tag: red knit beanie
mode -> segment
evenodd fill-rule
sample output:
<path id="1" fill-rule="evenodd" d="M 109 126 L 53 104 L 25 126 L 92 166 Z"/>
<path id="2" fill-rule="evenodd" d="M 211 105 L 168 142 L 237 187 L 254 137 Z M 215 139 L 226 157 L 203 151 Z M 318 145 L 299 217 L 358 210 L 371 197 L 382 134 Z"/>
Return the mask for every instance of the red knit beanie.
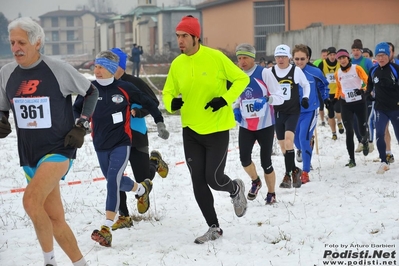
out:
<path id="1" fill-rule="evenodd" d="M 197 37 L 200 38 L 201 30 L 200 25 L 198 19 L 191 16 L 186 16 L 182 18 L 182 19 L 178 24 L 176 27 L 176 31 L 183 31 L 189 33 L 189 34 Z"/>

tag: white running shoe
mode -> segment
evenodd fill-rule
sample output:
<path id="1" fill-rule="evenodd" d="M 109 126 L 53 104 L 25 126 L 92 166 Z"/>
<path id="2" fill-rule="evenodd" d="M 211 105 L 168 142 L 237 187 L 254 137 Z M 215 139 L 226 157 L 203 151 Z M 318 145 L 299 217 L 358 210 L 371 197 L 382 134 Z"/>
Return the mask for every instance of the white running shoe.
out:
<path id="1" fill-rule="evenodd" d="M 301 150 L 298 149 L 296 155 L 296 159 L 298 162 L 302 162 L 302 154 Z"/>
<path id="2" fill-rule="evenodd" d="M 377 174 L 383 174 L 390 169 L 389 165 L 387 163 L 383 162 L 382 162 L 377 172 Z"/>
<path id="3" fill-rule="evenodd" d="M 369 153 L 373 152 L 374 150 L 374 146 L 373 142 L 369 142 Z"/>
<path id="4" fill-rule="evenodd" d="M 209 227 L 208 231 L 203 235 L 195 239 L 194 243 L 198 244 L 202 244 L 208 241 L 216 240 L 216 239 L 220 238 L 223 234 L 223 230 L 220 228 L 219 228 L 214 225 L 211 226 L 213 227 Z"/>
<path id="5" fill-rule="evenodd" d="M 359 142 L 357 147 L 355 151 L 357 153 L 359 153 L 363 151 L 363 144 L 360 142 Z"/>
<path id="6" fill-rule="evenodd" d="M 247 207 L 247 200 L 245 196 L 245 186 L 244 182 L 240 179 L 235 179 L 234 181 L 238 188 L 238 193 L 237 191 L 236 195 L 232 195 L 229 197 L 231 197 L 234 208 L 235 213 L 238 217 L 242 217 L 246 213 Z"/>

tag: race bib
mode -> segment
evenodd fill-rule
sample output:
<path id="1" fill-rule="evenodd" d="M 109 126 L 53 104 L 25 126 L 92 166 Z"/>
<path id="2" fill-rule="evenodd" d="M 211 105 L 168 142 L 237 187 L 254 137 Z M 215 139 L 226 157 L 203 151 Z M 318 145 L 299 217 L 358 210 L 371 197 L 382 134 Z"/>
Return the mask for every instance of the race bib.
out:
<path id="1" fill-rule="evenodd" d="M 360 101 L 362 98 L 362 96 L 355 93 L 355 89 L 343 89 L 343 90 L 345 97 L 345 101 L 349 103 L 352 102 Z"/>
<path id="2" fill-rule="evenodd" d="M 280 88 L 282 89 L 283 93 L 283 97 L 285 101 L 290 100 L 291 96 L 291 84 L 287 83 L 280 83 Z"/>
<path id="3" fill-rule="evenodd" d="M 326 78 L 329 83 L 331 84 L 335 84 L 336 82 L 334 73 L 328 73 L 327 75 L 326 73 Z"/>
<path id="4" fill-rule="evenodd" d="M 13 100 L 15 111 L 15 115 L 18 127 L 22 129 L 36 129 L 51 128 L 52 124 L 51 117 L 49 97 L 38 97 L 34 98 L 13 98 Z"/>
<path id="5" fill-rule="evenodd" d="M 113 124 L 115 124 L 123 122 L 123 117 L 121 112 L 116 112 L 118 113 L 113 113 L 112 116 L 113 120 Z"/>
<path id="6" fill-rule="evenodd" d="M 254 108 L 254 103 L 256 99 L 247 99 L 242 101 L 241 103 L 243 107 L 242 110 L 242 117 L 247 118 L 251 118 L 260 117 L 264 115 L 267 103 L 264 104 L 262 108 L 258 111 L 255 111 Z"/>

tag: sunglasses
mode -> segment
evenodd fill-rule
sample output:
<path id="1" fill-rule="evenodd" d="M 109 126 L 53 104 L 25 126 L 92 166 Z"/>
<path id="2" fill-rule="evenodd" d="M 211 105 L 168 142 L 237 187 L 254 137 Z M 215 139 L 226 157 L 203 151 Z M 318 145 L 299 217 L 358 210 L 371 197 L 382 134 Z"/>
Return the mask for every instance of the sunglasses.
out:
<path id="1" fill-rule="evenodd" d="M 301 58 L 294 58 L 295 61 L 304 61 L 307 59 L 303 57 Z"/>

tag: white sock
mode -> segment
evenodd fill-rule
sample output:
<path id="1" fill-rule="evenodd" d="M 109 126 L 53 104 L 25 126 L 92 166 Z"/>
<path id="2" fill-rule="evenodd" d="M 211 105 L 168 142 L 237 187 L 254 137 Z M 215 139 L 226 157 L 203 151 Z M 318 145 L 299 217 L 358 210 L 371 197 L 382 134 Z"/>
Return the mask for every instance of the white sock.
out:
<path id="1" fill-rule="evenodd" d="M 386 150 L 386 154 L 389 155 L 387 154 L 391 154 L 393 153 L 389 150 Z"/>
<path id="2" fill-rule="evenodd" d="M 49 252 L 43 252 L 44 260 L 44 265 L 50 264 L 54 266 L 57 266 L 57 264 L 55 260 L 54 250 L 53 250 Z"/>
<path id="3" fill-rule="evenodd" d="M 113 220 L 109 220 L 107 218 L 104 224 L 106 226 L 110 228 L 113 224 L 114 223 Z"/>
<path id="4" fill-rule="evenodd" d="M 80 260 L 73 263 L 74 266 L 86 266 L 89 264 L 87 264 L 85 259 L 83 256 Z"/>
<path id="5" fill-rule="evenodd" d="M 138 184 L 138 188 L 135 192 L 138 196 L 142 196 L 145 192 L 145 187 L 140 183 L 136 183 Z"/>

